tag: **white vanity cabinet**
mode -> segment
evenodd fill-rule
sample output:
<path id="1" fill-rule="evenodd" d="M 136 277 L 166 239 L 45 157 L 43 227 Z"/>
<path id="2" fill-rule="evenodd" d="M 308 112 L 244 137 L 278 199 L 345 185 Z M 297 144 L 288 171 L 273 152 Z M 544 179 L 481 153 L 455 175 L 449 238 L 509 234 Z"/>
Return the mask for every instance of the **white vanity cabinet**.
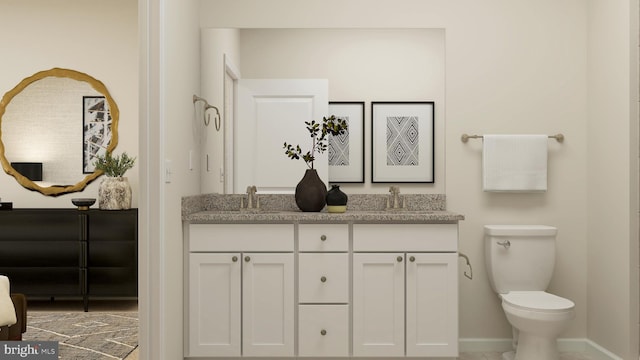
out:
<path id="1" fill-rule="evenodd" d="M 396 359 L 407 357 L 458 357 L 458 273 L 457 268 L 458 222 L 438 223 L 381 223 L 350 221 L 320 223 L 293 220 L 289 223 L 236 223 L 188 224 L 185 228 L 185 269 L 187 273 L 185 358 L 311 358 L 315 359 L 373 357 Z"/>
<path id="2" fill-rule="evenodd" d="M 209 356 L 214 357 L 264 356 L 279 357 L 290 357 L 294 356 L 294 234 L 294 226 L 290 224 L 237 225 L 217 224 L 205 225 L 193 224 L 189 226 L 188 282 L 189 286 L 188 335 L 188 356 L 195 357 Z"/>
<path id="3" fill-rule="evenodd" d="M 385 224 L 354 224 L 353 232 L 353 356 L 386 356 L 390 357 L 411 356 L 458 356 L 457 224 L 405 224 L 401 225 Z"/>

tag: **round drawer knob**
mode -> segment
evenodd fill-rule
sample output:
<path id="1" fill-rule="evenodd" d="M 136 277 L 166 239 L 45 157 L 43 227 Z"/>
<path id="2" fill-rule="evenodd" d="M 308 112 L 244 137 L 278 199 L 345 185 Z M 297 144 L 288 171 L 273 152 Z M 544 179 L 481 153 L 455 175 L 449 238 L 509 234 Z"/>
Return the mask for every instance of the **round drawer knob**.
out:
<path id="1" fill-rule="evenodd" d="M 327 331 L 323 329 L 322 329 L 320 333 L 321 333 L 322 336 L 325 336 L 327 333 Z"/>
<path id="2" fill-rule="evenodd" d="M 320 241 L 326 241 L 327 237 L 326 235 L 321 235 L 320 239 L 322 240 Z"/>
<path id="3" fill-rule="evenodd" d="M 233 262 L 237 262 L 238 261 L 238 257 L 237 256 L 233 256 L 232 259 Z"/>
<path id="4" fill-rule="evenodd" d="M 411 262 L 415 262 L 415 257 L 413 256 L 411 256 L 410 259 Z"/>
<path id="5" fill-rule="evenodd" d="M 398 256 L 397 258 L 397 262 L 402 262 L 403 258 L 402 256 Z"/>
<path id="6" fill-rule="evenodd" d="M 322 276 L 320 279 L 320 281 L 324 283 L 324 282 L 328 281 L 327 280 L 326 276 Z"/>
<path id="7" fill-rule="evenodd" d="M 246 261 L 244 262 L 248 262 L 252 259 L 248 256 L 245 256 L 244 260 Z"/>

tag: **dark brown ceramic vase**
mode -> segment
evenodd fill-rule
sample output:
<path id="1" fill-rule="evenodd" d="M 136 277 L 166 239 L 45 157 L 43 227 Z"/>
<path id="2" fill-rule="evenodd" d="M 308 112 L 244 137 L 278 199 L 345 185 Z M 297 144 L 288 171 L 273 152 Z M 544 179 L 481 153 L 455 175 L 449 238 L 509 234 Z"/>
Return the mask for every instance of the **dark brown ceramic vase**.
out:
<path id="1" fill-rule="evenodd" d="M 318 212 L 322 210 L 326 203 L 327 188 L 324 182 L 320 178 L 315 169 L 307 169 L 302 179 L 296 187 L 295 198 L 296 203 L 300 210 L 304 212 Z"/>

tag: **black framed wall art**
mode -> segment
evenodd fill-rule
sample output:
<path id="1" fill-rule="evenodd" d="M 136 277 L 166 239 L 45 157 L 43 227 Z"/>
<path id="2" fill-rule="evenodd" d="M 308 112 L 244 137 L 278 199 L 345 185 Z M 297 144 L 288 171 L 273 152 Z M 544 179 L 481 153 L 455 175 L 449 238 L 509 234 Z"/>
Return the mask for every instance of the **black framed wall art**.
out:
<path id="1" fill-rule="evenodd" d="M 328 144 L 329 174 L 329 182 L 344 183 L 364 183 L 364 102 L 329 102 L 329 115 L 335 115 L 336 118 L 343 119 L 347 122 L 348 128 L 344 134 L 337 136 L 330 136 Z"/>
<path id="2" fill-rule="evenodd" d="M 372 102 L 371 106 L 372 130 L 371 143 L 372 183 L 434 183 L 434 125 L 435 103 L 428 101 L 421 102 Z"/>

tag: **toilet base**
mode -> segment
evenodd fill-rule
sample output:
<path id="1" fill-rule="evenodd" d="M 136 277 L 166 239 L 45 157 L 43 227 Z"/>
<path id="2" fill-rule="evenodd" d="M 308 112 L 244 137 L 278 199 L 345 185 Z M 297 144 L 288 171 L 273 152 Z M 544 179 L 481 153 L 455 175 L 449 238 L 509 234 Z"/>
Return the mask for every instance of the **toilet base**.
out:
<path id="1" fill-rule="evenodd" d="M 521 330 L 519 334 L 518 344 L 515 352 L 515 356 L 510 358 L 505 358 L 505 354 L 503 354 L 503 360 L 559 360 L 559 354 L 557 348 L 557 343 L 556 339 L 551 339 L 544 337 L 523 333 Z"/>
<path id="2" fill-rule="evenodd" d="M 514 360 L 515 358 L 515 351 L 511 351 L 503 353 L 502 354 L 502 360 Z"/>

